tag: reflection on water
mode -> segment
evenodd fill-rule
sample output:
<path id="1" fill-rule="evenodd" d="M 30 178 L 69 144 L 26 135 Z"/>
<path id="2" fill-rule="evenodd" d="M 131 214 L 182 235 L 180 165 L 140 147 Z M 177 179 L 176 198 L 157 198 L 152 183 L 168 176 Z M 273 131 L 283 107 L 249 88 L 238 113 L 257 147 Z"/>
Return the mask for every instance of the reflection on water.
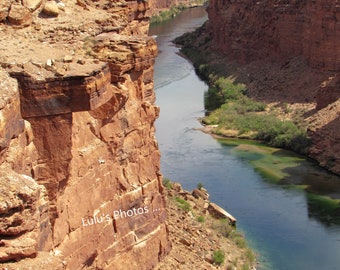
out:
<path id="1" fill-rule="evenodd" d="M 340 182 L 339 177 L 321 168 L 315 163 L 306 159 L 299 155 L 289 151 L 266 146 L 256 142 L 236 139 L 220 139 L 219 142 L 222 145 L 234 146 L 232 153 L 238 157 L 250 163 L 260 174 L 266 181 L 272 181 L 285 188 L 297 188 L 305 191 L 308 205 L 308 216 L 316 219 L 327 225 L 335 224 L 340 226 Z"/>
<path id="2" fill-rule="evenodd" d="M 169 42 L 175 37 L 191 29 L 205 20 L 205 17 L 199 21 L 198 11 L 193 9 L 187 11 L 173 21 L 151 29 L 151 35 L 158 35 L 157 40 L 160 50 L 160 54 L 156 62 L 155 76 L 157 103 L 161 109 L 160 117 L 156 123 L 156 135 L 162 155 L 161 168 L 163 174 L 174 181 L 181 182 L 185 189 L 194 189 L 198 183 L 202 183 L 209 191 L 211 199 L 232 213 L 238 220 L 237 226 L 245 233 L 251 244 L 260 254 L 262 269 L 273 270 L 338 270 L 340 263 L 340 227 L 332 221 L 326 222 L 314 205 L 320 205 L 320 197 L 311 198 L 304 190 L 295 188 L 288 188 L 266 180 L 251 164 L 252 160 L 244 156 L 240 157 L 235 152 L 236 145 L 222 144 L 208 135 L 197 130 L 200 126 L 197 118 L 204 116 L 204 94 L 207 90 L 207 86 L 197 78 L 190 63 L 177 54 L 178 49 Z M 295 165 L 287 168 L 282 173 L 291 181 L 300 183 L 304 186 L 308 180 L 311 186 L 316 187 L 320 184 L 311 184 L 320 172 L 310 173 L 309 170 L 296 161 Z M 333 181 L 321 175 L 324 180 L 321 186 Z M 325 190 L 331 195 L 333 183 Z M 283 152 L 278 152 L 273 158 L 278 158 Z M 200 10 L 201 17 L 204 10 Z"/>
<path id="3" fill-rule="evenodd" d="M 211 91 L 206 91 L 204 96 L 204 100 L 205 110 L 207 111 L 207 115 L 211 112 L 217 108 L 218 108 L 224 104 L 224 100 L 222 96 L 221 95 L 217 95 Z"/>

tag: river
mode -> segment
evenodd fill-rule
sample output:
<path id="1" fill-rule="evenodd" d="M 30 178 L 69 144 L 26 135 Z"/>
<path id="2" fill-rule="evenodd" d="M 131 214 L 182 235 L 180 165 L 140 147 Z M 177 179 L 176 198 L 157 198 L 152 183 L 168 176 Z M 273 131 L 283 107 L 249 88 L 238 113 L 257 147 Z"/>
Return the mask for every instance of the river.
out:
<path id="1" fill-rule="evenodd" d="M 234 147 L 226 145 L 205 134 L 198 130 L 201 126 L 197 119 L 204 116 L 204 94 L 207 90 L 208 86 L 197 77 L 190 62 L 178 55 L 178 48 L 170 42 L 174 38 L 201 25 L 207 18 L 203 8 L 188 9 L 169 22 L 151 26 L 150 35 L 156 35 L 159 48 L 159 55 L 156 60 L 155 71 L 155 85 L 157 104 L 161 109 L 160 117 L 156 123 L 156 135 L 162 155 L 161 162 L 161 169 L 164 176 L 174 181 L 181 183 L 185 189 L 191 190 L 201 183 L 207 188 L 210 195 L 210 200 L 217 203 L 231 213 L 237 218 L 237 228 L 244 233 L 250 246 L 257 252 L 260 265 L 257 269 L 274 270 L 340 270 L 340 224 L 327 223 L 312 215 L 305 191 L 297 189 L 287 188 L 265 180 L 251 165 L 247 159 L 238 156 L 233 153 Z"/>

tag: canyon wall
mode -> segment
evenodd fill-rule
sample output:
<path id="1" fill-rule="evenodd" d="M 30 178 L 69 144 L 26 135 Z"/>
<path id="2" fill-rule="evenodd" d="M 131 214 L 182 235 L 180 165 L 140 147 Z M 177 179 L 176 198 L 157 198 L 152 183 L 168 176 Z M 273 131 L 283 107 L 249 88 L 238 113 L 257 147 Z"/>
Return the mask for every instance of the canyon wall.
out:
<path id="1" fill-rule="evenodd" d="M 257 73 L 262 72 L 261 78 L 257 78 L 257 96 L 261 95 L 267 97 L 277 97 L 277 101 L 293 103 L 314 103 L 316 111 L 311 111 L 305 115 L 313 142 L 310 155 L 323 166 L 339 174 L 340 170 L 340 147 L 338 143 L 340 129 L 335 123 L 339 122 L 339 108 L 335 103 L 340 99 L 340 86 L 339 82 L 340 60 L 340 2 L 331 0 L 295 1 L 270 0 L 256 1 L 245 0 L 231 1 L 210 0 L 208 8 L 209 21 L 206 27 L 212 41 L 212 48 L 220 52 L 230 61 L 236 61 L 241 67 L 253 63 L 255 68 L 248 72 L 248 79 L 255 78 Z M 328 110 L 335 110 L 335 114 L 328 118 Z M 271 85 L 273 87 L 266 92 L 263 91 Z M 321 122 L 318 118 L 325 112 Z M 273 63 L 277 63 L 277 68 L 273 68 Z M 290 74 L 287 70 L 296 70 Z M 301 64 L 307 62 L 307 67 Z"/>
<path id="2" fill-rule="evenodd" d="M 167 10 L 174 6 L 182 5 L 188 7 L 194 7 L 202 4 L 207 1 L 197 0 L 151 0 L 150 3 L 150 4 L 152 11 L 153 14 L 158 14 L 159 12 L 160 11 Z"/>
<path id="3" fill-rule="evenodd" d="M 107 0 L 43 1 L 25 0 L 22 4 L 15 1 L 6 1 L 0 5 L 1 34 L 0 49 L 4 52 L 0 58 L 1 67 L 0 72 L 0 165 L 1 169 L 0 200 L 0 266 L 6 269 L 152 269 L 170 250 L 167 229 L 164 222 L 166 215 L 160 168 L 160 155 L 155 137 L 154 123 L 159 114 L 153 87 L 153 64 L 158 51 L 155 39 L 148 37 L 149 15 L 149 5 L 147 1 L 111 1 Z"/>
<path id="4" fill-rule="evenodd" d="M 280 59 L 287 59 L 300 55 L 304 56 L 312 67 L 322 70 L 333 71 L 339 71 L 340 67 L 340 25 L 339 21 L 340 13 L 340 3 L 331 0 L 325 1 L 318 0 L 312 1 L 303 0 L 299 1 L 266 0 L 260 1 L 251 1 L 247 0 L 233 1 L 227 1 L 211 0 L 208 7 L 209 21 L 209 25 L 217 48 L 230 55 L 242 62 L 250 61 L 260 59 L 264 57 L 274 57 Z"/>

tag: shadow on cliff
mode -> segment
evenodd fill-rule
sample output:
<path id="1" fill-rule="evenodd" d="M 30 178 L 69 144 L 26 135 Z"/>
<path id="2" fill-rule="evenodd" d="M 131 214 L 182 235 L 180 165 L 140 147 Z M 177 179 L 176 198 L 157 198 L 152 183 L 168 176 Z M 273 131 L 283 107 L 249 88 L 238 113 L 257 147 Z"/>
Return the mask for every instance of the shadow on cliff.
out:
<path id="1" fill-rule="evenodd" d="M 34 137 L 33 142 L 38 152 L 38 163 L 35 169 L 32 173 L 33 178 L 40 184 L 44 185 L 47 190 L 50 203 L 50 219 L 53 226 L 54 220 L 57 216 L 56 202 L 59 193 L 63 192 L 69 177 L 69 165 L 72 158 L 72 126 L 73 120 L 72 113 L 66 113 L 66 114 L 38 117 L 27 118 L 31 125 Z"/>
<path id="2" fill-rule="evenodd" d="M 72 154 L 74 135 L 72 131 L 74 124 L 73 112 L 55 115 L 50 115 L 35 117 L 29 117 L 25 119 L 30 122 L 34 138 L 33 142 L 38 152 L 38 163 L 35 170 L 32 173 L 32 177 L 40 184 L 44 185 L 47 189 L 50 203 L 50 219 L 53 226 L 58 211 L 56 208 L 57 199 L 64 191 L 68 182 L 70 174 L 70 163 L 72 159 Z M 109 123 L 119 110 L 123 107 L 127 100 L 127 96 L 120 94 L 115 94 L 108 102 L 88 113 L 95 119 L 96 126 L 89 126 L 92 133 L 101 140 L 100 132 L 100 128 Z"/>
<path id="3" fill-rule="evenodd" d="M 313 147 L 311 148 L 310 155 L 320 163 L 324 167 L 340 175 L 340 131 L 340 114 L 339 116 L 340 111 L 332 113 L 339 115 L 330 122 L 331 115 L 329 111 L 325 111 L 321 116 L 321 120 L 323 121 L 311 134 L 313 141 Z"/>
<path id="4" fill-rule="evenodd" d="M 307 60 L 300 56 L 292 58 L 284 62 L 270 58 L 251 62 L 247 64 L 242 64 L 238 63 L 234 60 L 228 60 L 228 56 L 226 56 L 222 73 L 226 77 L 231 77 L 235 79 L 235 83 L 244 83 L 247 87 L 247 94 L 256 100 L 268 103 L 288 103 L 292 104 L 297 103 L 310 103 L 315 102 L 320 86 L 330 75 L 329 73 L 323 73 L 313 69 L 308 66 Z M 221 71 L 221 66 L 216 68 Z"/>
<path id="5" fill-rule="evenodd" d="M 254 99 L 268 103 L 278 102 L 279 103 L 310 103 L 315 102 L 321 85 L 334 73 L 319 70 L 311 68 L 306 58 L 300 55 L 288 57 L 283 57 L 274 53 L 267 52 L 256 59 L 251 53 L 238 57 L 238 53 L 233 51 L 219 51 L 213 41 L 211 30 L 208 22 L 193 32 L 184 34 L 173 41 L 176 44 L 181 46 L 181 53 L 191 59 L 195 67 L 197 73 L 204 81 L 209 81 L 211 76 L 216 76 L 232 77 L 236 83 L 242 83 L 247 85 L 248 95 Z"/>

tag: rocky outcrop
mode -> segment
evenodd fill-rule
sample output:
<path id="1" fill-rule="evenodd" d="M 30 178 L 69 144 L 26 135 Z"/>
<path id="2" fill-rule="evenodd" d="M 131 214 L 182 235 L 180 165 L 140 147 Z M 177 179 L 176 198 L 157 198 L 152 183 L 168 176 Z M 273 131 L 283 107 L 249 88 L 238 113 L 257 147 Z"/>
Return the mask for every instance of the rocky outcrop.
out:
<path id="1" fill-rule="evenodd" d="M 199 270 L 230 269 L 240 269 L 248 267 L 255 269 L 255 257 L 252 251 L 248 247 L 240 248 L 236 241 L 244 241 L 243 237 L 237 232 L 235 227 L 227 222 L 228 218 L 223 215 L 216 218 L 210 213 L 209 208 L 218 208 L 218 213 L 223 213 L 227 211 L 208 200 L 209 195 L 204 188 L 196 189 L 191 192 L 182 189 L 181 184 L 168 182 L 167 181 L 165 190 L 167 197 L 167 210 L 168 216 L 166 223 L 168 224 L 169 234 L 173 246 L 169 254 L 155 269 L 158 270 L 189 269 L 191 268 Z M 220 264 L 214 260 L 213 253 L 220 249 L 221 254 L 225 255 L 225 260 Z M 238 235 L 238 240 L 232 235 Z"/>
<path id="2" fill-rule="evenodd" d="M 0 233 L 2 237 L 0 244 L 2 248 L 0 254 L 0 261 L 17 260 L 28 257 L 36 257 L 37 251 L 45 248 L 51 247 L 51 229 L 48 216 L 48 211 L 49 205 L 45 187 L 39 185 L 30 177 L 23 174 L 18 174 L 10 170 L 4 170 L 1 174 L 1 183 L 0 190 L 1 198 L 0 213 L 1 217 L 0 222 Z"/>
<path id="3" fill-rule="evenodd" d="M 317 103 L 316 105 L 316 109 L 318 110 L 322 109 L 335 102 L 340 98 L 340 74 L 336 73 L 335 75 L 329 77 L 320 85 L 316 98 Z"/>
<path id="4" fill-rule="evenodd" d="M 235 1 L 226 1 L 210 0 L 208 10 L 209 20 L 205 27 L 205 35 L 209 34 L 207 39 L 212 41 L 211 47 L 223 55 L 225 62 L 237 62 L 238 70 L 237 78 L 247 84 L 250 95 L 255 98 L 269 102 L 286 102 L 306 108 L 310 106 L 309 112 L 304 114 L 305 120 L 314 124 L 310 126 L 310 135 L 313 140 L 313 146 L 310 155 L 322 165 L 336 173 L 340 173 L 339 169 L 334 164 L 339 163 L 340 159 L 336 153 L 340 151 L 338 144 L 334 143 L 338 139 L 339 129 L 336 124 L 339 118 L 340 111 L 336 103 L 340 98 L 338 74 L 340 70 L 340 26 L 339 22 L 340 6 L 337 1 L 288 1 L 274 0 L 252 1 L 247 0 Z M 328 107 L 336 118 L 328 117 L 322 112 L 316 112 Z M 319 122 L 317 118 L 321 115 L 325 116 Z"/>
<path id="5" fill-rule="evenodd" d="M 327 106 L 319 111 L 315 114 L 307 118 L 307 122 L 309 123 L 309 131 L 313 139 L 314 143 L 310 151 L 312 156 L 316 158 L 319 162 L 321 166 L 325 167 L 338 174 L 340 174 L 340 151 L 339 153 L 340 145 L 340 134 L 339 130 L 340 124 L 340 101 L 339 99 L 336 101 L 331 103 Z"/>
<path id="6" fill-rule="evenodd" d="M 0 161 L 1 177 L 0 195 L 0 259 L 5 269 L 26 269 L 30 267 L 44 269 L 151 269 L 168 253 L 170 248 L 165 221 L 166 214 L 159 162 L 160 156 L 155 136 L 154 124 L 160 109 L 154 104 L 155 98 L 153 88 L 153 66 L 157 51 L 156 40 L 147 36 L 149 7 L 147 1 L 70 1 L 56 2 L 60 6 L 58 18 L 40 15 L 44 1 L 24 1 L 21 9 L 26 7 L 32 19 L 26 26 L 26 21 L 2 24 L 0 47 L 5 52 L 0 58 L 0 112 L 1 116 Z M 8 14 L 4 19 L 9 22 Z"/>
<path id="7" fill-rule="evenodd" d="M 219 206 L 213 203 L 210 203 L 208 209 L 208 210 L 212 216 L 217 217 L 215 218 L 220 218 L 228 220 L 231 224 L 235 224 L 236 223 L 236 219 L 230 214 L 222 208 Z"/>
<path id="8" fill-rule="evenodd" d="M 24 65 L 23 68 L 14 68 L 9 70 L 11 76 L 18 79 L 20 86 L 20 95 L 21 113 L 24 118 L 64 114 L 73 112 L 94 110 L 109 101 L 113 95 L 113 90 L 111 84 L 111 74 L 108 64 L 104 63 L 88 61 L 89 63 L 82 65 L 75 63 L 70 63 L 65 67 L 65 63 L 61 63 L 59 68 L 55 68 L 55 72 L 43 69 L 29 62 Z M 50 67 L 58 66 L 58 62 Z"/>

